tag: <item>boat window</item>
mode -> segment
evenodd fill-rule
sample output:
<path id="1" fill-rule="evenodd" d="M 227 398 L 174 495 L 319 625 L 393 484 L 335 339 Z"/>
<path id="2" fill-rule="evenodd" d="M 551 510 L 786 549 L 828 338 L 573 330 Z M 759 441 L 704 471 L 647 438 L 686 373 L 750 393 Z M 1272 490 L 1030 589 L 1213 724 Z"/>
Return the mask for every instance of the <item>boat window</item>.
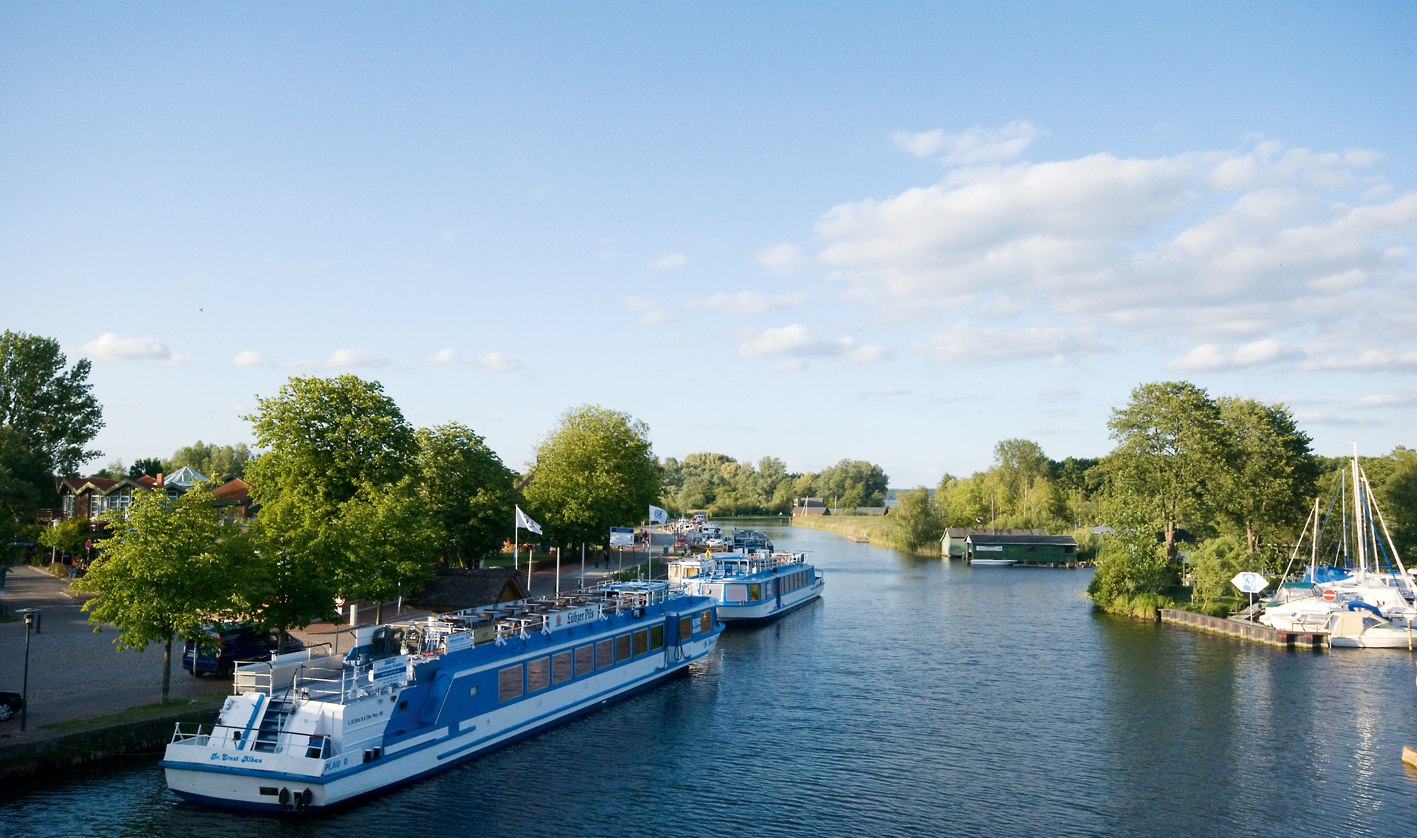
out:
<path id="1" fill-rule="evenodd" d="M 727 603 L 741 602 L 746 601 L 747 589 L 748 585 L 743 584 L 724 585 L 725 590 L 723 601 Z"/>
<path id="2" fill-rule="evenodd" d="M 643 629 L 633 633 L 633 653 L 635 657 L 644 654 L 648 651 L 648 634 L 647 630 Z"/>
<path id="3" fill-rule="evenodd" d="M 559 684 L 571 679 L 573 675 L 572 664 L 572 653 L 570 649 L 555 654 L 552 658 L 552 680 L 553 684 Z"/>
<path id="4" fill-rule="evenodd" d="M 699 621 L 700 623 L 699 632 L 709 632 L 712 628 L 712 612 L 707 610 L 700 613 Z"/>
<path id="5" fill-rule="evenodd" d="M 527 663 L 527 689 L 529 693 L 544 689 L 550 684 L 550 659 L 542 656 Z"/>
<path id="6" fill-rule="evenodd" d="M 596 642 L 596 666 L 597 670 L 606 668 L 612 665 L 614 661 L 613 653 L 612 640 L 608 639 Z"/>
<path id="7" fill-rule="evenodd" d="M 657 650 L 663 648 L 665 644 L 664 637 L 664 625 L 656 625 L 650 628 L 649 638 L 651 651 Z"/>
<path id="8" fill-rule="evenodd" d="M 631 657 L 631 640 L 630 635 L 626 633 L 615 638 L 615 661 L 619 662 L 627 660 Z"/>
<path id="9" fill-rule="evenodd" d="M 680 618 L 679 625 L 679 636 L 681 639 L 690 637 L 693 632 L 692 618 L 686 616 Z"/>
<path id="10" fill-rule="evenodd" d="M 499 670 L 498 677 L 498 699 L 503 702 L 520 697 L 523 692 L 523 664 L 517 664 Z"/>
<path id="11" fill-rule="evenodd" d="M 759 601 L 761 598 L 761 586 L 755 583 L 748 586 L 748 593 L 747 597 L 748 601 Z"/>
<path id="12" fill-rule="evenodd" d="M 589 644 L 575 648 L 575 673 L 578 675 L 586 675 L 594 672 L 594 646 Z"/>

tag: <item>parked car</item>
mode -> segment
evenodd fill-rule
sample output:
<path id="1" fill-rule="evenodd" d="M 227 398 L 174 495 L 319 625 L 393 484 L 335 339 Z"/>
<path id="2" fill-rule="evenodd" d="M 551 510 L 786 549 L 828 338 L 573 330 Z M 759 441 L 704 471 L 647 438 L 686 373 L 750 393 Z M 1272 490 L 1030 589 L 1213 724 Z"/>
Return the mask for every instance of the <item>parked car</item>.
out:
<path id="1" fill-rule="evenodd" d="M 0 722 L 6 721 L 19 713 L 24 704 L 24 702 L 20 694 L 12 692 L 0 692 Z"/>
<path id="2" fill-rule="evenodd" d="M 209 627 L 206 631 L 207 638 L 197 641 L 189 641 L 183 646 L 182 667 L 195 676 L 208 674 L 231 675 L 237 662 L 269 661 L 279 648 L 286 652 L 302 651 L 306 648 L 299 639 L 279 629 L 259 629 L 250 623 Z"/>

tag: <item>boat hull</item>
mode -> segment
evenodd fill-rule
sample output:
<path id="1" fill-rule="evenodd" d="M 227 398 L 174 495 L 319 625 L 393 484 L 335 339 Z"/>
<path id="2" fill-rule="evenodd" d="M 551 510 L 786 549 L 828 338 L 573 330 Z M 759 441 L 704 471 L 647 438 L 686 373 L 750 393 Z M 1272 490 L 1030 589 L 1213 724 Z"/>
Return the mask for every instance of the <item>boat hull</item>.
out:
<path id="1" fill-rule="evenodd" d="M 780 604 L 775 601 L 768 601 L 743 605 L 731 605 L 719 604 L 716 608 L 718 619 L 728 625 L 758 624 L 772 621 L 820 599 L 824 589 L 824 580 L 819 578 L 810 587 L 786 596 Z"/>
<path id="2" fill-rule="evenodd" d="M 426 738 L 371 762 L 359 762 L 359 754 L 347 754 L 326 760 L 313 760 L 298 754 L 248 754 L 234 758 L 227 752 L 174 742 L 168 745 L 162 764 L 169 788 L 183 800 L 218 808 L 276 813 L 314 811 L 347 803 L 420 779 L 638 693 L 686 672 L 690 664 L 708 655 L 716 647 L 717 634 L 666 651 L 661 659 L 642 660 L 630 678 L 620 671 L 618 682 L 611 686 L 588 683 L 578 686 L 579 696 L 526 702 L 516 717 L 504 719 L 494 728 L 483 727 L 478 718 L 430 732 Z"/>

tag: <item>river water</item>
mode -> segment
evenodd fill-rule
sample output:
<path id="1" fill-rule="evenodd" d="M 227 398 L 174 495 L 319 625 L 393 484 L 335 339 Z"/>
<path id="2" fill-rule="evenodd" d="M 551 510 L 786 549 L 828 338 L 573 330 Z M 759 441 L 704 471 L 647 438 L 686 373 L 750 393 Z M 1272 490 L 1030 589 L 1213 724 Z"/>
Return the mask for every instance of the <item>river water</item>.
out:
<path id="1" fill-rule="evenodd" d="M 296 821 L 212 812 L 177 802 L 151 760 L 14 798 L 0 792 L 0 835 L 371 835 L 546 836 L 1225 835 L 1417 835 L 1417 775 L 1400 762 L 1403 744 L 1417 744 L 1417 669 L 1407 651 L 1293 652 L 1146 622 L 1095 615 L 1084 593 L 1091 570 L 985 569 L 904 555 L 823 532 L 769 527 L 779 548 L 808 550 L 828 580 L 824 599 L 765 627 L 725 631 L 717 652 L 682 678 L 429 779 L 325 816 Z"/>

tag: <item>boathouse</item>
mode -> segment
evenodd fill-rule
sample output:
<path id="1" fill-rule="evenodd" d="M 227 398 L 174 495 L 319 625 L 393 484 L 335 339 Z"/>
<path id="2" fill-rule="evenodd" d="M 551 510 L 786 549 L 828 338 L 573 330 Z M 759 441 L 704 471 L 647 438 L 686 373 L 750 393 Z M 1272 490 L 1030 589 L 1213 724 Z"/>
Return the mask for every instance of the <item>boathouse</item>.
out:
<path id="1" fill-rule="evenodd" d="M 965 543 L 966 557 L 972 562 L 975 558 L 1015 560 L 1018 564 L 1050 565 L 1071 564 L 1077 561 L 1077 542 L 1074 536 L 1009 534 L 982 532 L 971 532 L 966 536 Z"/>

